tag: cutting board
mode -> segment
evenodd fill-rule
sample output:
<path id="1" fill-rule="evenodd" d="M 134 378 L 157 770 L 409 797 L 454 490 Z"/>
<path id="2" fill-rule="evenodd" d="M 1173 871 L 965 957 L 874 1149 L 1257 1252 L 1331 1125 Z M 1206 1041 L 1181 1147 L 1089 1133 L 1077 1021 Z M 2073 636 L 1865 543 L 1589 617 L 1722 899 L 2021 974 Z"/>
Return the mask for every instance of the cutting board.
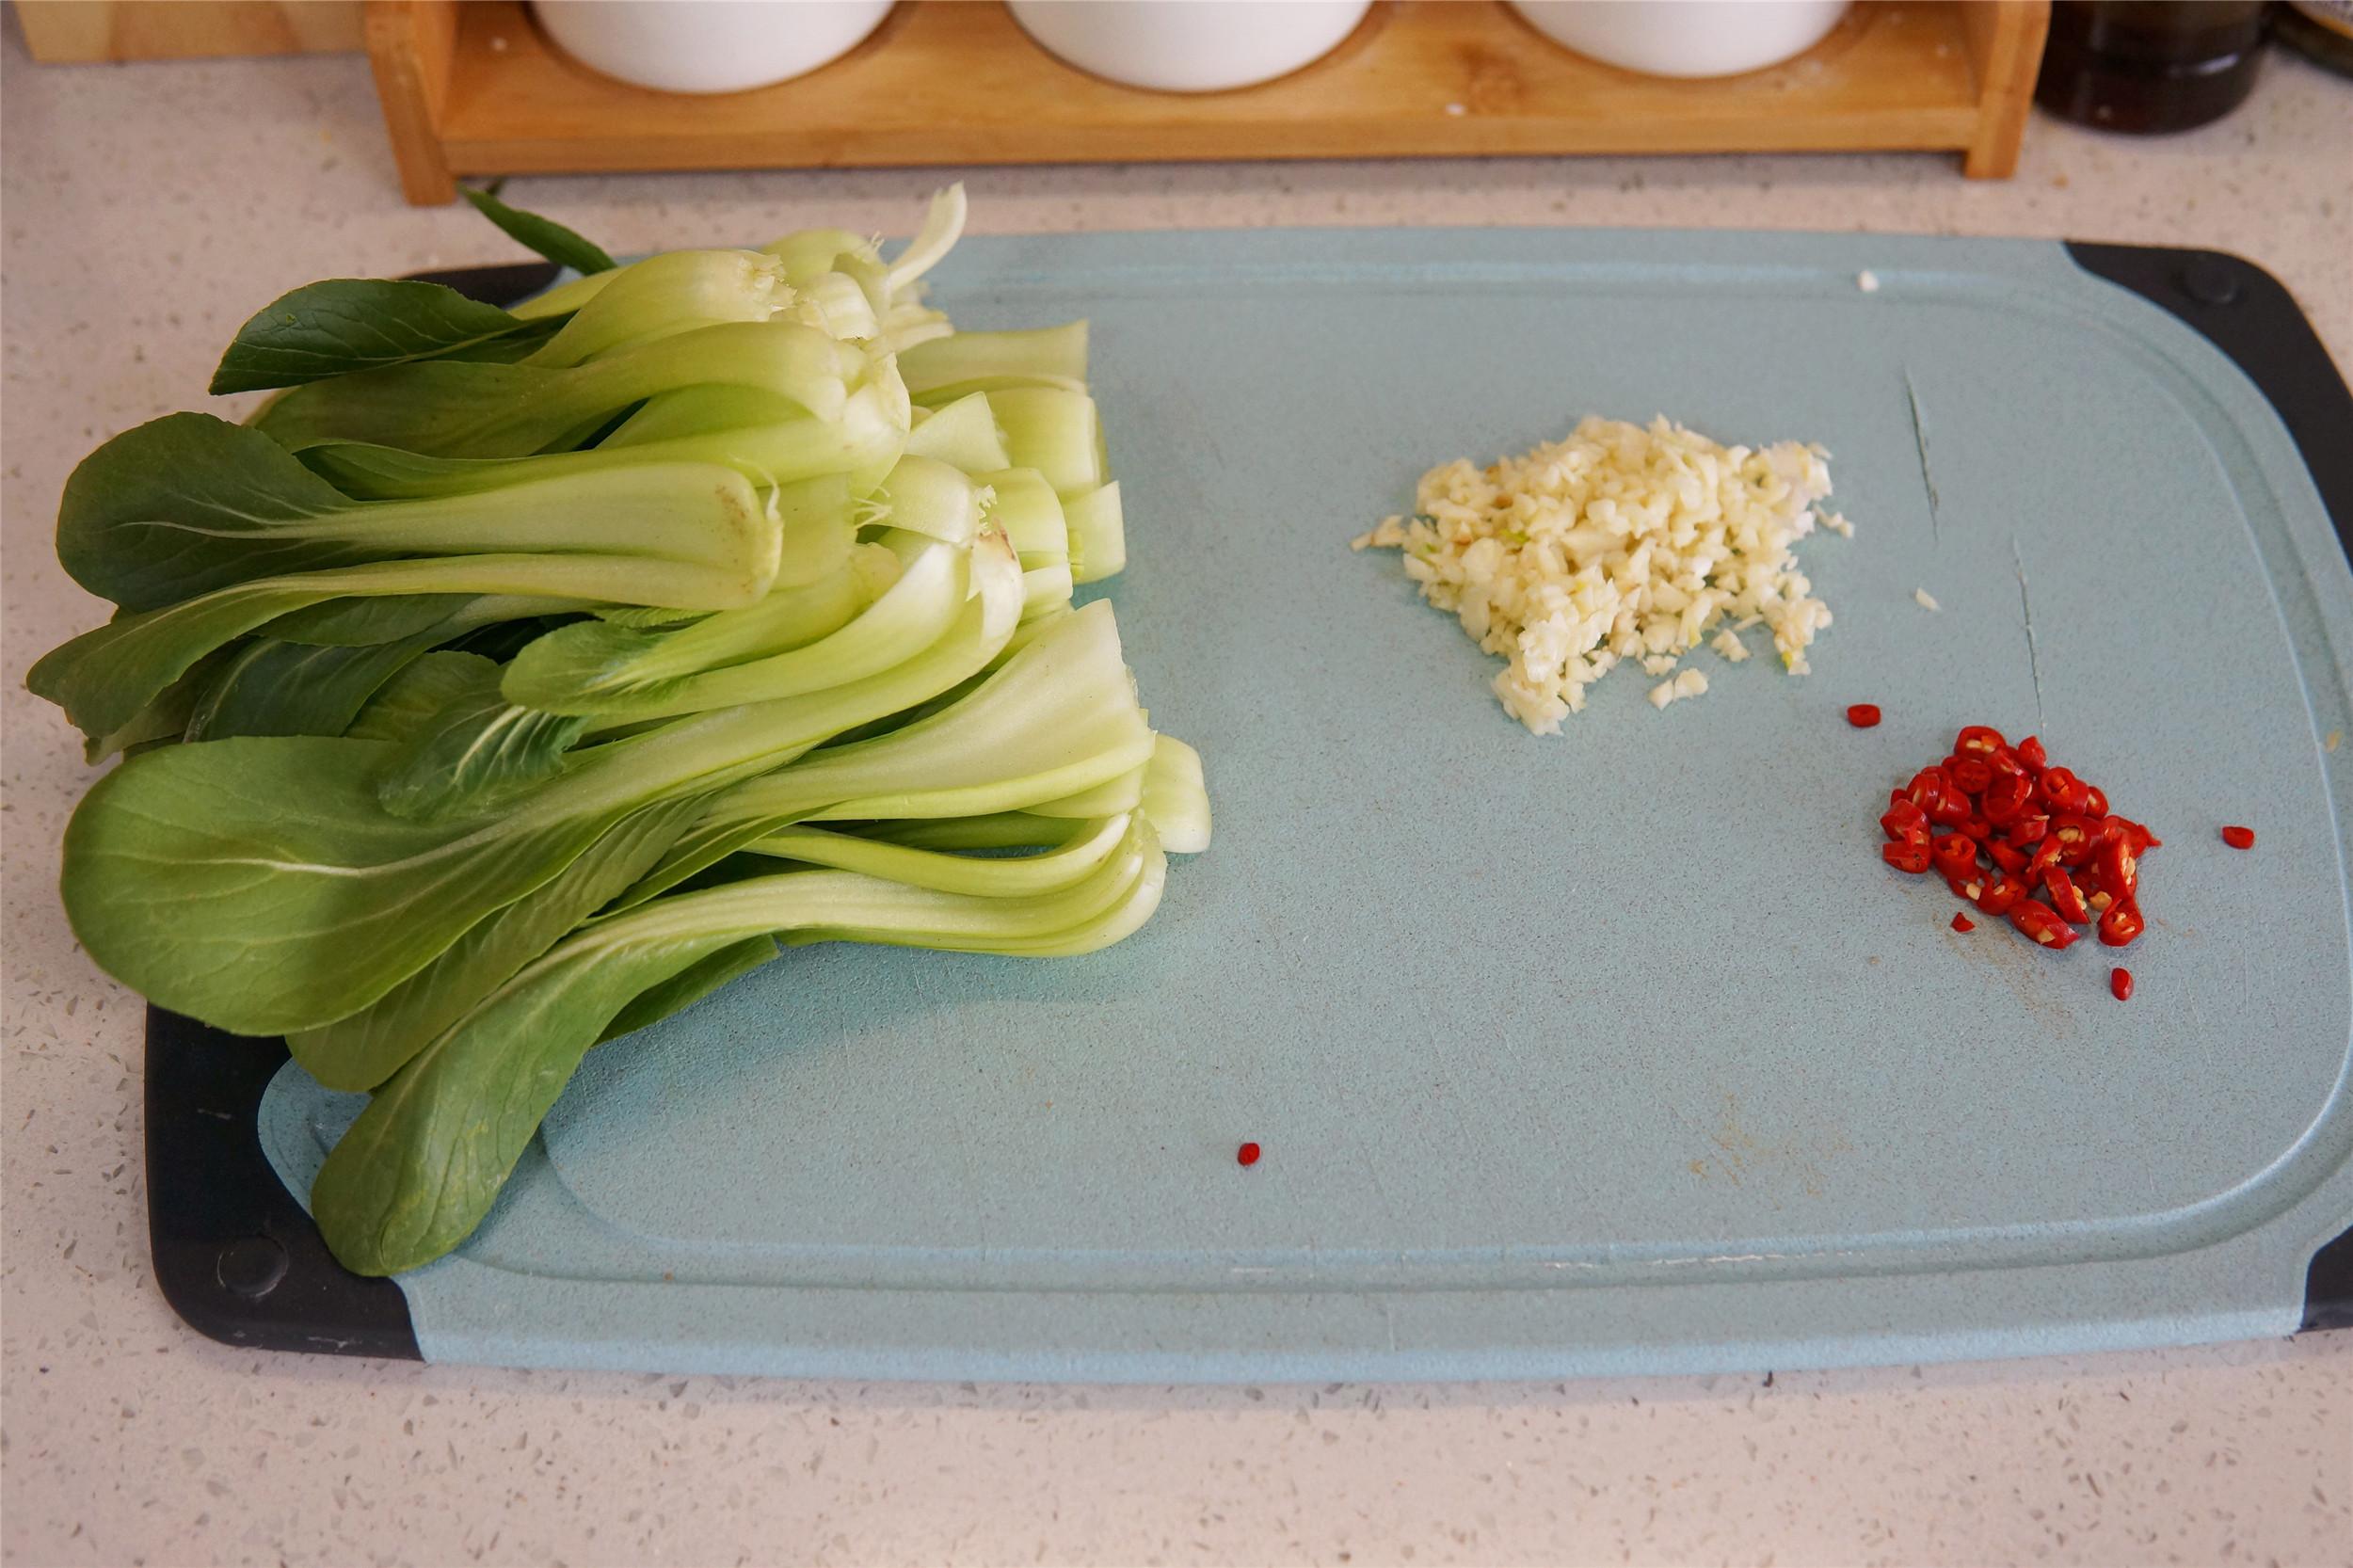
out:
<path id="1" fill-rule="evenodd" d="M 493 1363 L 887 1377 L 1217 1380 L 1519 1376 L 1795 1367 L 2089 1350 L 2285 1333 L 2331 1313 L 2353 1209 L 2352 988 L 2344 842 L 2353 582 L 2329 519 L 2353 520 L 2353 402 L 2282 290 L 2247 263 L 2198 253 L 1865 236 L 1423 231 L 1176 233 L 968 240 L 936 274 L 936 298 L 968 328 L 1091 319 L 1097 392 L 1128 508 L 1129 568 L 1106 587 L 1154 723 L 1202 750 L 1218 820 L 1211 851 L 1175 865 L 1158 919 L 1112 951 L 1053 964 L 840 947 L 799 951 L 672 1021 L 593 1053 L 482 1229 L 454 1256 L 391 1284 L 342 1277 L 296 1214 L 204 1221 L 174 1297 L 217 1333 Z M 1557 739 L 1527 735 L 1486 691 L 1495 664 L 1410 590 L 1394 553 L 1347 549 L 1438 460 L 1519 451 L 1590 414 L 1673 417 L 1724 441 L 1819 440 L 1854 536 L 1804 543 L 1802 565 L 1835 615 L 1804 678 L 1698 654 L 1710 694 L 1655 712 L 1634 670 L 1609 677 Z M 1890 872 L 1876 853 L 1885 792 L 1975 722 L 2032 733 L 2166 840 L 2147 860 L 2133 1000 L 2108 996 L 2109 950 L 2039 951 L 1996 921 L 1958 935 L 1942 884 Z M 288 1066 L 210 1135 L 299 1194 L 356 1106 Z M 162 1049 L 236 1051 L 258 1086 L 264 1051 L 168 1022 Z M 2251 855 L 2219 841 L 2224 822 L 2258 827 Z M 1862 700 L 1887 715 L 1867 732 L 1842 716 Z"/>

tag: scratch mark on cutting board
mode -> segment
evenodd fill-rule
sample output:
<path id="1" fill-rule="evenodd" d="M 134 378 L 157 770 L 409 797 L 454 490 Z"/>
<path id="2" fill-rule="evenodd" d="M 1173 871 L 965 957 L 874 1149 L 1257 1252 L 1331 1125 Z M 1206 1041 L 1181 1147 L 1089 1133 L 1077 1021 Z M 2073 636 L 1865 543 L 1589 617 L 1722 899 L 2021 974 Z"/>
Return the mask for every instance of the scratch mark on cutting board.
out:
<path id="1" fill-rule="evenodd" d="M 1903 372 L 1920 468 L 1929 504 L 1933 542 L 1941 541 L 1941 500 L 1931 469 L 1929 434 L 1921 403 L 1910 370 L 1907 365 Z"/>
<path id="2" fill-rule="evenodd" d="M 2027 577 L 2017 536 L 2013 530 L 2009 538 L 2019 589 L 2024 624 L 2037 709 L 2037 732 L 2045 728 L 2043 706 L 2043 689 L 2040 679 L 2039 651 L 2032 617 Z"/>

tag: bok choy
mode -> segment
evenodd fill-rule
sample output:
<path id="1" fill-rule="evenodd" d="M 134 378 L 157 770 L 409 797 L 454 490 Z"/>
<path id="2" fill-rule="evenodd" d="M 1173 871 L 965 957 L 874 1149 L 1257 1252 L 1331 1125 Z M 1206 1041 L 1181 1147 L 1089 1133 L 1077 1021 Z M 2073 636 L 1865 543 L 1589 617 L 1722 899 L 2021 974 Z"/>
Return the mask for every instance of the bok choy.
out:
<path id="1" fill-rule="evenodd" d="M 1198 756 L 1148 726 L 1107 603 L 1071 597 L 1125 564 L 1122 511 L 1087 382 L 1085 325 L 963 335 L 922 297 L 922 279 L 962 231 L 963 195 L 950 188 L 900 255 L 843 230 L 807 230 L 754 250 L 680 250 L 621 264 L 563 227 L 486 197 L 475 203 L 504 230 L 583 274 L 506 310 L 413 280 L 335 280 L 295 291 L 254 315 L 221 360 L 214 391 L 275 392 L 246 424 L 176 413 L 114 438 L 75 470 L 58 513 L 60 561 L 118 614 L 40 661 L 27 681 L 84 730 L 92 760 L 125 756 L 86 796 L 66 831 L 63 901 L 76 935 L 101 966 L 159 1004 L 238 1033 L 280 1035 L 320 1082 L 373 1097 L 320 1172 L 312 1206 L 337 1256 L 368 1273 L 411 1269 L 458 1245 L 479 1222 L 582 1057 L 807 942 L 852 940 L 1039 958 L 1088 952 L 1135 932 L 1161 900 L 1168 855 L 1206 848 L 1209 818 Z"/>

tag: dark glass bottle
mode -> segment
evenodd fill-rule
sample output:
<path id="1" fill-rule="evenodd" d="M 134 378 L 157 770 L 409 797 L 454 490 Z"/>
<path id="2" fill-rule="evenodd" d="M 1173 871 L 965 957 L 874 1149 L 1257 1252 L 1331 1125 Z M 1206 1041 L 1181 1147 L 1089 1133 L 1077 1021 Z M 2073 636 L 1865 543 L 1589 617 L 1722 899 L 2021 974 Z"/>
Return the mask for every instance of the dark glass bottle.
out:
<path id="1" fill-rule="evenodd" d="M 2184 130 L 2217 120 L 2242 103 L 2252 88 L 2264 45 L 2266 7 L 2263 0 L 2056 0 L 2036 93 L 2037 102 L 2056 115 L 2101 129 L 2147 135 Z"/>

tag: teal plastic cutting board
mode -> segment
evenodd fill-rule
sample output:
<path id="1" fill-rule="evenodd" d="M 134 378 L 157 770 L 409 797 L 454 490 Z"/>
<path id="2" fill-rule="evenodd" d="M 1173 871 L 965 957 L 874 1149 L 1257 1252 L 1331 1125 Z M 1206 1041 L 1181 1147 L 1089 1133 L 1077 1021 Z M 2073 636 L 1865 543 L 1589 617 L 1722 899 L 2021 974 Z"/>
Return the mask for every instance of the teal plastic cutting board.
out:
<path id="1" fill-rule="evenodd" d="M 968 328 L 1093 320 L 1095 377 L 1128 507 L 1130 565 L 1108 590 L 1154 723 L 1202 750 L 1218 819 L 1213 849 L 1175 867 L 1159 918 L 1101 955 L 1047 964 L 840 947 L 799 951 L 671 1022 L 593 1053 L 485 1226 L 455 1256 L 401 1280 L 424 1353 L 439 1360 L 867 1376 L 1195 1380 L 1556 1375 L 1981 1356 L 2287 1333 L 2313 1250 L 2353 1221 L 2345 775 L 2323 739 L 2347 728 L 2353 582 L 2291 437 L 2253 384 L 2190 328 L 2041 244 L 1833 236 L 1420 231 L 1141 234 L 968 240 L 936 275 L 936 298 Z M 1710 695 L 1654 712 L 1638 671 L 1609 677 L 1558 739 L 1529 737 L 1486 692 L 1494 664 L 1409 590 L 1394 553 L 1346 548 L 1439 460 L 1519 451 L 1590 414 L 1673 417 L 1724 441 L 1820 440 L 1855 537 L 1809 540 L 1802 562 L 1834 616 L 1805 679 L 1698 654 Z M 2107 949 L 2039 952 L 1996 922 L 1956 935 L 1942 884 L 1890 872 L 1876 854 L 1884 792 L 1973 721 L 2030 732 L 2166 840 L 2147 860 L 2135 998 L 2109 999 Z M 287 1068 L 264 1102 L 264 1143 L 296 1193 L 355 1106 Z M 2253 855 L 2219 843 L 2222 822 L 2258 826 Z M 1842 718 L 1860 700 L 1887 714 L 1867 732 Z"/>

